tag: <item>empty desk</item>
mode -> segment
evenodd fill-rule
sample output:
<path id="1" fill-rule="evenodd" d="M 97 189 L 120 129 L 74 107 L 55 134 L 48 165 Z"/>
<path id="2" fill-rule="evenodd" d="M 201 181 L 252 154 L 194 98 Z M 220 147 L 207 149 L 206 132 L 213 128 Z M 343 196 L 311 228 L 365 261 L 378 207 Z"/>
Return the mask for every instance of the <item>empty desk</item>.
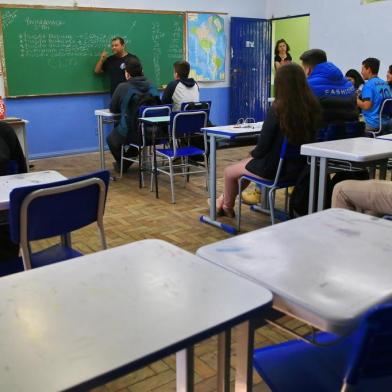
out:
<path id="1" fill-rule="evenodd" d="M 0 331 L 0 390 L 9 391 L 13 390 L 34 391 L 84 390 L 109 381 L 183 349 L 193 354 L 192 345 L 198 342 L 255 316 L 271 305 L 272 295 L 269 291 L 230 272 L 224 270 L 164 241 L 154 240 L 144 240 L 60 263 L 0 278 L 0 312 L 1 316 Z M 192 355 L 178 354 L 178 391 L 192 391 L 193 379 Z"/>
<path id="2" fill-rule="evenodd" d="M 274 295 L 273 304 L 274 308 L 323 330 L 340 334 L 347 332 L 356 326 L 359 319 L 371 306 L 392 300 L 392 245 L 391 240 L 392 222 L 358 213 L 340 209 L 331 209 L 321 212 L 255 231 L 200 248 L 196 254 L 209 261 L 250 280 L 270 290 Z M 237 359 L 243 364 L 242 372 L 245 373 L 246 357 Z M 250 380 L 248 379 L 248 389 L 239 389 L 249 391 Z M 253 348 L 251 343 L 248 354 Z"/>
<path id="3" fill-rule="evenodd" d="M 64 180 L 67 178 L 62 175 L 56 171 L 48 170 L 50 171 L 42 171 L 19 174 L 10 175 L 6 176 L 0 176 L 0 210 L 7 210 L 9 206 L 9 198 L 10 194 L 13 189 L 21 187 L 55 182 Z"/>

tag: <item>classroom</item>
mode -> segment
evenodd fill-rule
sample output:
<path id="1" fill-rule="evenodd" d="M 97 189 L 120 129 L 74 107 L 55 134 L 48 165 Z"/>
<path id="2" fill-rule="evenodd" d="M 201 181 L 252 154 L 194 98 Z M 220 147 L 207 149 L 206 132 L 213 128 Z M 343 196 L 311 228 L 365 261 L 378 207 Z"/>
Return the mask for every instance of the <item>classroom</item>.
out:
<path id="1" fill-rule="evenodd" d="M 9 0 L 0 6 L 0 298 L 0 391 L 203 392 L 392 391 L 392 56 L 388 49 L 392 0 L 184 0 L 158 1 L 146 0 Z"/>

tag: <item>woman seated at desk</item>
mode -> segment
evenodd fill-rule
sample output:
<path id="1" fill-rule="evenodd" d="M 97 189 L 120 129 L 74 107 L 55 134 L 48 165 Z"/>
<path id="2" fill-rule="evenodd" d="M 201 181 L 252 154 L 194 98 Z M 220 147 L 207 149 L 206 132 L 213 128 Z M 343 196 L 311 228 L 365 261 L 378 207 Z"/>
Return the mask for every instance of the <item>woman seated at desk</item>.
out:
<path id="1" fill-rule="evenodd" d="M 226 168 L 224 174 L 224 193 L 216 200 L 217 214 L 234 217 L 234 211 L 235 199 L 238 193 L 238 179 L 244 175 L 248 175 L 265 179 L 274 179 L 280 158 L 280 150 L 285 137 L 287 138 L 290 146 L 299 147 L 303 144 L 314 141 L 315 132 L 319 123 L 321 108 L 309 87 L 303 70 L 298 64 L 288 64 L 278 68 L 275 79 L 275 100 L 268 112 L 256 146 L 247 158 Z M 285 159 L 284 165 L 281 174 L 281 178 L 289 179 L 296 178 L 306 162 L 298 153 L 298 157 Z M 243 181 L 244 188 L 250 184 Z"/>

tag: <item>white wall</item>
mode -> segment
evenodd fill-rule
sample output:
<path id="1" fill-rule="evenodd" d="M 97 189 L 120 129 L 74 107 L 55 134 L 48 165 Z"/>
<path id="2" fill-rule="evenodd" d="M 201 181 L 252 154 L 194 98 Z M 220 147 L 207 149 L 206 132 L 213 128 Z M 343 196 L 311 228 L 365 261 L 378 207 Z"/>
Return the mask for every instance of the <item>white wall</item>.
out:
<path id="1" fill-rule="evenodd" d="M 156 0 L 86 0 L 82 1 L 66 0 L 8 0 L 4 2 L 8 4 L 29 5 L 64 6 L 68 6 L 114 8 L 153 10 L 184 11 L 198 11 L 219 12 L 228 13 L 227 17 L 224 17 L 226 22 L 225 26 L 227 39 L 229 37 L 229 20 L 231 16 L 243 17 L 264 18 L 266 14 L 266 6 L 267 0 L 217 0 L 213 1 L 209 0 L 172 0 L 168 1 Z M 229 38 L 227 42 L 226 81 L 218 83 L 201 83 L 203 87 L 225 87 L 229 86 Z M 0 77 L 0 95 L 4 95 L 4 86 L 1 74 Z"/>
<path id="2" fill-rule="evenodd" d="M 392 54 L 390 44 L 390 37 L 392 30 L 391 18 L 392 14 L 392 1 L 384 1 L 362 6 L 360 0 L 267 0 L 266 12 L 268 17 L 282 17 L 310 13 L 310 47 L 326 49 L 329 59 L 341 68 L 344 72 L 350 68 L 360 69 L 362 60 L 368 57 L 375 57 L 381 60 L 380 76 L 385 79 L 387 67 L 392 63 Z"/>

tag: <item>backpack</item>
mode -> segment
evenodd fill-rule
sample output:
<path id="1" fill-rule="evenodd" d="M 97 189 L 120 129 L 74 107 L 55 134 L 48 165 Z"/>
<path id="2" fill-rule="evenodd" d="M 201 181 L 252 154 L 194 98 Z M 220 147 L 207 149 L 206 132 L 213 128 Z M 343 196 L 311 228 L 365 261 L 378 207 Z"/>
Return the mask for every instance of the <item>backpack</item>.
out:
<path id="1" fill-rule="evenodd" d="M 131 142 L 137 144 L 141 143 L 140 137 L 141 135 L 138 128 L 139 124 L 138 118 L 140 117 L 140 108 L 144 106 L 152 106 L 159 105 L 161 102 L 159 97 L 151 94 L 151 92 L 149 91 L 145 93 L 136 92 L 134 91 L 130 97 L 128 102 L 127 109 L 125 115 L 125 119 L 127 131 L 127 142 Z"/>

